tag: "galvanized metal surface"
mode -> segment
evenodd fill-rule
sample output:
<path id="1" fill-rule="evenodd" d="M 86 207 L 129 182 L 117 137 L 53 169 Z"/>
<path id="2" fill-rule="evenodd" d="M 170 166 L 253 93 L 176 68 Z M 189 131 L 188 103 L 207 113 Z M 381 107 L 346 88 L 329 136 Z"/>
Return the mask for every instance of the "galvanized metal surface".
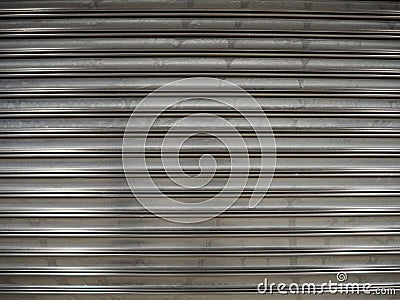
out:
<path id="1" fill-rule="evenodd" d="M 0 98 L 0 297 L 6 299 L 211 299 L 249 299 L 257 296 L 257 284 L 267 277 L 275 282 L 314 282 L 318 284 L 335 279 L 338 272 L 346 272 L 351 282 L 367 282 L 376 286 L 395 288 L 400 295 L 400 202 L 400 123 L 399 4 L 395 1 L 190 1 L 132 0 L 36 1 L 0 1 L 0 35 Z M 231 209 L 214 219 L 199 224 L 176 224 L 158 218 L 147 212 L 133 197 L 125 180 L 121 158 L 122 136 L 132 109 L 151 91 L 173 80 L 197 76 L 217 77 L 235 83 L 253 95 L 269 117 L 276 138 L 277 164 L 273 182 L 266 197 L 256 209 L 248 209 L 247 193 L 254 186 L 251 177 L 243 195 Z M 251 141 L 254 133 L 237 115 L 210 101 L 192 101 L 167 112 L 150 137 L 149 171 L 160 180 L 160 188 L 187 201 L 204 198 L 221 188 L 229 170 L 229 158 L 220 145 L 205 137 L 192 138 L 182 149 L 182 166 L 188 173 L 197 174 L 200 153 L 214 153 L 218 163 L 216 178 L 208 189 L 193 193 L 168 187 L 158 156 L 162 136 L 175 121 L 190 112 L 217 112 L 240 128 L 244 138 Z M 277 299 L 308 299 L 307 295 L 276 295 Z M 257 159 L 257 143 L 250 147 L 251 159 Z M 327 291 L 323 299 L 342 298 Z M 201 129 L 219 130 L 214 125 L 204 124 Z M 258 174 L 259 169 L 251 167 L 250 174 Z M 171 214 L 183 214 L 172 208 Z"/>

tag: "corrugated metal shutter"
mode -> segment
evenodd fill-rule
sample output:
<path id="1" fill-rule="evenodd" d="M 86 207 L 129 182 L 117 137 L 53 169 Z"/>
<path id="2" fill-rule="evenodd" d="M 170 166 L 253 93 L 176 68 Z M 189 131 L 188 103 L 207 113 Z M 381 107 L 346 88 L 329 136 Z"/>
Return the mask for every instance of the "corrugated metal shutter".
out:
<path id="1" fill-rule="evenodd" d="M 395 1 L 226 1 L 118 0 L 46 1 L 1 1 L 0 88 L 1 92 L 0 195 L 0 289 L 4 299 L 155 299 L 201 299 L 205 298 L 246 299 L 257 296 L 256 286 L 266 277 L 273 282 L 327 282 L 335 279 L 337 272 L 347 272 L 349 281 L 399 288 L 400 221 L 399 216 L 399 97 L 400 5 Z M 231 209 L 215 219 L 199 224 L 175 224 L 153 216 L 133 200 L 122 171 L 121 154 L 122 135 L 133 105 L 159 86 L 172 80 L 195 76 L 207 76 L 225 79 L 239 85 L 259 101 L 270 119 L 277 143 L 277 165 L 274 179 L 266 198 L 256 209 L 248 209 L 246 197 L 241 198 Z M 194 167 L 199 145 L 188 144 L 187 168 Z M 189 108 L 198 111 L 213 111 L 213 107 L 200 102 Z M 303 296 L 277 296 L 277 299 L 308 299 Z M 212 143 L 200 145 L 208 152 L 215 150 Z"/>

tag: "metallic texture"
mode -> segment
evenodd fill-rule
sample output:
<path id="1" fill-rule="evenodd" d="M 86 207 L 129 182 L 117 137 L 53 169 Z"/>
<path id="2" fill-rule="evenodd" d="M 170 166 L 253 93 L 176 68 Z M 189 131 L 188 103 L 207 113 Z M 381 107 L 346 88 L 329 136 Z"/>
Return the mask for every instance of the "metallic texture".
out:
<path id="1" fill-rule="evenodd" d="M 276 282 L 324 282 L 335 279 L 338 272 L 347 272 L 350 282 L 368 282 L 377 287 L 395 288 L 400 295 L 400 60 L 400 5 L 397 1 L 313 0 L 276 1 L 213 0 L 193 1 L 152 0 L 10 1 L 0 1 L 0 126 L 0 299 L 251 299 L 258 298 L 256 287 L 266 277 Z M 121 144 L 126 123 L 132 110 L 150 91 L 173 80 L 199 76 L 215 77 L 231 81 L 251 93 L 268 115 L 275 134 L 277 150 L 276 174 L 266 198 L 256 209 L 247 209 L 246 191 L 233 207 L 217 218 L 198 224 L 174 224 L 151 215 L 134 200 L 124 177 L 121 158 Z M 170 125 L 190 111 L 218 113 L 240 127 L 244 138 L 252 140 L 252 132 L 235 114 L 207 101 L 195 101 L 170 111 L 150 136 L 152 151 L 149 155 L 150 171 L 163 184 L 164 175 L 158 157 L 160 140 Z M 223 182 L 230 163 L 223 149 L 200 138 L 184 145 L 181 164 L 188 173 L 197 174 L 199 153 L 214 153 L 218 161 L 217 178 Z M 203 198 L 220 188 L 216 185 L 192 194 L 177 189 L 167 191 L 184 199 Z M 325 299 L 361 299 L 365 296 L 330 295 L 326 290 Z M 257 158 L 257 144 L 249 148 L 253 158 Z M 295 299 L 308 299 L 309 295 L 298 295 Z M 294 299 L 290 294 L 276 299 Z M 182 211 L 171 210 L 171 214 L 182 215 Z M 252 168 L 249 174 L 257 174 L 260 170 Z"/>

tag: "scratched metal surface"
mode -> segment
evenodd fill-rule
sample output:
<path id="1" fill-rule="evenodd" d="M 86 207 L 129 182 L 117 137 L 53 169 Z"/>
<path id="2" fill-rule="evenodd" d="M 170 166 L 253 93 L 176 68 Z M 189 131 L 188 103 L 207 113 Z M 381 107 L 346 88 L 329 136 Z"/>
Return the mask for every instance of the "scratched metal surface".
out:
<path id="1" fill-rule="evenodd" d="M 43 1 L 0 1 L 0 93 L 0 299 L 248 299 L 260 297 L 255 287 L 266 277 L 275 282 L 312 282 L 319 284 L 335 279 L 338 271 L 346 272 L 351 282 L 367 282 L 377 286 L 395 288 L 400 295 L 400 177 L 400 74 L 399 4 L 395 1 L 313 1 L 309 0 L 279 1 L 210 0 L 202 1 L 121 0 Z M 276 172 L 268 194 L 256 209 L 248 210 L 246 192 L 255 185 L 251 178 L 243 195 L 232 208 L 217 218 L 199 224 L 176 224 L 152 216 L 134 199 L 125 180 L 121 157 L 123 132 L 131 111 L 150 91 L 173 80 L 197 76 L 217 77 L 236 83 L 254 96 L 268 115 L 276 138 L 277 154 Z M 206 190 L 189 194 L 184 190 L 169 190 L 157 155 L 162 136 L 154 134 L 148 147 L 155 156 L 149 160 L 149 170 L 157 176 L 161 188 L 177 194 L 186 202 L 202 199 L 205 193 L 218 191 L 225 181 L 229 163 L 220 144 L 203 136 L 184 144 L 181 164 L 187 172 L 199 172 L 198 158 L 201 153 L 217 153 L 217 177 Z M 246 133 L 252 153 L 250 173 L 259 171 L 252 163 L 257 157 L 257 147 L 247 123 L 214 102 L 199 99 L 177 107 L 155 124 L 160 134 L 190 111 L 218 112 Z M 308 299 L 307 295 L 279 295 L 276 299 Z M 342 295 L 331 295 L 327 290 L 322 299 L 340 299 Z M 211 124 L 199 124 L 203 131 L 215 127 Z M 345 297 L 357 299 L 364 296 Z"/>

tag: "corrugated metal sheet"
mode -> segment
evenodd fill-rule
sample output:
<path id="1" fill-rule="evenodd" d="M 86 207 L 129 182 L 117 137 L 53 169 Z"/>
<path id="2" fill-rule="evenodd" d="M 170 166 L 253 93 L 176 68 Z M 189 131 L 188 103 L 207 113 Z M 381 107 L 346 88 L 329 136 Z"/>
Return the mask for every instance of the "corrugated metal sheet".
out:
<path id="1" fill-rule="evenodd" d="M 314 282 L 318 284 L 335 279 L 338 272 L 346 272 L 350 282 L 366 282 L 379 286 L 399 289 L 400 244 L 399 193 L 400 149 L 399 20 L 400 4 L 395 1 L 256 1 L 232 0 L 210 1 L 134 0 L 24 1 L 1 1 L 0 88 L 1 135 L 0 146 L 0 290 L 2 299 L 210 299 L 249 299 L 257 296 L 257 284 L 267 278 L 275 282 Z M 276 173 L 268 193 L 257 209 L 249 209 L 246 194 L 223 215 L 196 225 L 171 223 L 152 215 L 133 199 L 122 169 L 121 147 L 124 129 L 132 110 L 149 92 L 173 80 L 198 76 L 217 77 L 237 84 L 257 99 L 268 116 L 275 134 L 277 153 Z M 200 153 L 219 153 L 218 173 L 222 178 L 230 165 L 219 145 L 200 138 L 184 145 L 183 167 L 190 172 L 198 172 L 198 158 Z M 206 101 L 195 101 L 174 110 L 158 127 L 160 133 L 180 118 L 191 111 L 218 112 L 246 131 L 246 124 L 234 115 Z M 152 158 L 150 170 L 162 177 L 162 169 L 157 158 Z M 207 190 L 180 194 L 184 199 L 202 198 Z M 151 147 L 156 154 L 162 137 L 155 135 Z M 307 295 L 288 296 L 276 295 L 277 299 L 308 299 Z M 326 299 L 351 296 L 332 295 L 327 291 Z M 257 157 L 257 145 L 253 146 L 252 158 Z"/>

